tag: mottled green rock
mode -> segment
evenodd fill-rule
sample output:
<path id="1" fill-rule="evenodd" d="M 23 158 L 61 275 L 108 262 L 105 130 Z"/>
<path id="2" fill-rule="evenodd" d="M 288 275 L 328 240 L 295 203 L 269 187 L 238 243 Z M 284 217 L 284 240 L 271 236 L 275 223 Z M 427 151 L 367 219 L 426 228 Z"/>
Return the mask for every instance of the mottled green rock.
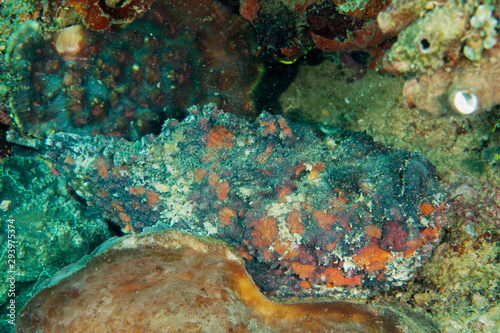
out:
<path id="1" fill-rule="evenodd" d="M 4 310 L 6 302 L 10 300 L 8 294 L 9 287 L 7 277 L 11 275 L 8 259 L 8 242 L 9 228 L 15 231 L 15 255 L 16 309 L 20 308 L 30 295 L 33 287 L 36 283 L 52 275 L 63 267 L 76 261 L 89 252 L 110 235 L 105 221 L 87 207 L 72 198 L 64 182 L 61 178 L 51 174 L 49 166 L 43 161 L 32 156 L 26 157 L 15 156 L 6 160 L 0 168 L 0 219 L 1 223 L 0 244 L 0 303 L 2 307 L 2 323 L 0 323 L 0 331 L 6 331 Z"/>

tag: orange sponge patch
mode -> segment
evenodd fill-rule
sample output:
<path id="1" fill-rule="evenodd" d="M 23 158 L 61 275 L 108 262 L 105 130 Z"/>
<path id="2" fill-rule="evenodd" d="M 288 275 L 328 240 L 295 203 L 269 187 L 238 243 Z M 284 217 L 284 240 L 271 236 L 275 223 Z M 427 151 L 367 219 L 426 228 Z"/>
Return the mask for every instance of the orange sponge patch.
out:
<path id="1" fill-rule="evenodd" d="M 312 277 L 315 271 L 316 267 L 312 265 L 304 265 L 298 262 L 292 262 L 291 264 L 291 268 L 294 273 L 298 275 L 300 279 L 307 279 Z"/>
<path id="2" fill-rule="evenodd" d="M 363 268 L 369 272 L 370 274 L 376 271 L 384 269 L 386 261 L 391 257 L 391 253 L 383 250 L 379 247 L 376 240 L 372 238 L 372 241 L 367 245 L 363 247 L 361 252 L 352 258 L 353 262 L 361 268 Z"/>
<path id="3" fill-rule="evenodd" d="M 146 194 L 148 205 L 153 206 L 159 203 L 160 201 L 159 197 L 159 193 L 156 192 L 151 190 L 147 190 Z"/>
<path id="4" fill-rule="evenodd" d="M 330 227 L 335 224 L 335 216 L 322 211 L 315 211 L 313 214 L 313 218 L 317 221 L 318 227 L 326 231 L 330 230 Z"/>
<path id="5" fill-rule="evenodd" d="M 376 226 L 369 224 L 371 225 L 367 225 L 364 229 L 365 234 L 370 237 L 373 238 L 380 239 L 382 235 L 382 229 Z"/>
<path id="6" fill-rule="evenodd" d="M 103 157 L 99 157 L 96 161 L 95 164 L 96 168 L 98 171 L 98 175 L 102 178 L 107 179 L 108 177 L 108 169 L 106 161 Z"/>
<path id="7" fill-rule="evenodd" d="M 220 125 L 215 125 L 210 131 L 207 138 L 205 147 L 207 150 L 225 148 L 232 148 L 233 144 L 233 134 L 228 130 L 224 127 Z"/>
<path id="8" fill-rule="evenodd" d="M 435 208 L 433 205 L 427 202 L 425 202 L 420 205 L 420 214 L 421 216 L 425 216 L 430 215 L 435 212 L 436 209 Z"/>
<path id="9" fill-rule="evenodd" d="M 254 229 L 252 233 L 253 240 L 255 245 L 262 249 L 271 245 L 278 233 L 278 228 L 276 223 L 276 219 L 273 217 L 268 217 L 264 218 L 260 218 L 256 221 L 252 221 L 250 224 Z"/>
<path id="10" fill-rule="evenodd" d="M 268 160 L 269 156 L 271 153 L 273 149 L 273 147 L 272 145 L 268 145 L 265 151 L 258 155 L 256 159 L 259 164 L 264 162 Z"/>
<path id="11" fill-rule="evenodd" d="M 294 233 L 301 234 L 304 232 L 304 228 L 302 224 L 301 217 L 302 219 L 302 214 L 299 212 L 294 207 L 293 211 L 288 213 L 285 221 L 290 233 Z"/>
<path id="12" fill-rule="evenodd" d="M 194 168 L 194 173 L 195 181 L 196 183 L 200 183 L 205 175 L 206 173 L 204 169 L 202 168 L 196 168 L 195 170 Z"/>
<path id="13" fill-rule="evenodd" d="M 313 166 L 311 171 L 309 175 L 309 178 L 313 180 L 319 178 L 320 173 L 322 173 L 325 169 L 325 164 L 322 162 L 318 162 L 320 163 L 317 163 Z"/>
<path id="14" fill-rule="evenodd" d="M 229 226 L 231 221 L 231 217 L 236 215 L 236 213 L 234 211 L 227 207 L 225 207 L 221 209 L 218 214 L 220 220 L 225 226 Z"/>
<path id="15" fill-rule="evenodd" d="M 226 198 L 230 189 L 230 187 L 227 181 L 225 181 L 217 185 L 216 190 L 216 191 L 218 199 L 222 200 Z"/>
<path id="16" fill-rule="evenodd" d="M 319 275 L 323 278 L 327 285 L 331 284 L 333 286 L 356 286 L 362 284 L 362 280 L 363 275 L 357 275 L 350 277 L 345 277 L 343 273 L 339 268 L 335 267 L 328 267 Z"/>

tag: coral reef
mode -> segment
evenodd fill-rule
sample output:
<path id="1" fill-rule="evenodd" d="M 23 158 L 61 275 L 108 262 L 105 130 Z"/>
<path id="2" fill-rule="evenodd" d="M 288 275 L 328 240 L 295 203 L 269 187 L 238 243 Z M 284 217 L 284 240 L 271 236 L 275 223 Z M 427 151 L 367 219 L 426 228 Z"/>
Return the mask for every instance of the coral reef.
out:
<path id="1" fill-rule="evenodd" d="M 113 239 L 102 245 L 97 253 L 63 270 L 47 282 L 47 287 L 38 292 L 21 311 L 16 328 L 17 332 L 43 331 L 47 332 L 71 330 L 76 327 L 80 330 L 91 332 L 107 330 L 117 331 L 178 332 L 198 331 L 293 332 L 313 331 L 318 332 L 437 332 L 431 324 L 414 321 L 407 317 L 386 307 L 372 307 L 344 302 L 334 302 L 283 304 L 271 301 L 262 295 L 246 271 L 243 260 L 233 250 L 223 243 L 206 238 L 202 239 L 176 232 L 156 232 Z"/>
<path id="2" fill-rule="evenodd" d="M 438 115 L 453 111 L 463 115 L 467 115 L 490 109 L 500 103 L 500 98 L 498 94 L 498 51 L 494 47 L 497 41 L 496 27 L 498 20 L 498 3 L 495 1 L 484 4 L 477 2 L 461 2 L 453 0 L 437 3 L 403 0 L 394 2 L 378 15 L 378 23 L 384 33 L 399 32 L 397 41 L 384 56 L 384 67 L 394 73 L 412 72 L 418 74 L 416 79 L 410 80 L 405 88 L 405 97 L 409 105 Z"/>
<path id="3" fill-rule="evenodd" d="M 21 23 L 34 17 L 34 12 L 33 3 L 29 1 L 4 0 L 2 3 L 2 9 L 0 19 L 0 56 L 2 59 L 6 48 L 6 42 L 8 38 L 12 33 Z M 0 74 L 2 85 L 3 87 L 4 83 L 2 80 L 6 78 Z M 0 64 L 1 67 L 1 61 Z"/>
<path id="4" fill-rule="evenodd" d="M 1 274 L 0 291 L 0 304 L 4 306 L 7 299 L 8 286 L 7 235 L 7 223 L 12 218 L 15 229 L 16 241 L 16 252 L 15 265 L 18 301 L 19 306 L 36 281 L 52 275 L 63 267 L 81 258 L 109 236 L 107 225 L 101 217 L 92 210 L 71 198 L 62 179 L 53 175 L 48 167 L 44 162 L 33 157 L 23 157 L 17 156 L 10 158 L 3 162 L 0 178 L 0 212 L 2 233 L 0 235 L 1 250 L 0 255 L 0 270 Z"/>
<path id="5" fill-rule="evenodd" d="M 348 0 L 332 1 L 328 0 L 314 1 L 285 1 L 281 0 L 267 1 L 247 0 L 240 3 L 239 11 L 241 16 L 253 24 L 256 29 L 262 54 L 265 57 L 288 63 L 292 62 L 308 52 L 313 48 L 325 52 L 342 52 L 363 51 L 369 53 L 375 60 L 382 55 L 383 42 L 394 35 L 390 34 L 383 34 L 377 25 L 376 16 L 382 9 L 386 8 L 388 1 L 382 0 Z M 221 1 L 226 4 L 232 1 Z"/>
<path id="6" fill-rule="evenodd" d="M 409 280 L 428 255 L 438 240 L 441 226 L 446 224 L 443 214 L 442 197 L 434 169 L 426 159 L 417 154 L 389 149 L 375 144 L 368 135 L 331 128 L 322 129 L 293 123 L 263 112 L 253 125 L 231 114 L 221 112 L 212 104 L 201 110 L 195 107 L 184 121 L 168 120 L 160 137 L 144 137 L 140 142 L 130 143 L 113 138 L 98 137 L 94 138 L 60 133 L 49 136 L 46 141 L 46 156 L 53 161 L 55 169 L 66 178 L 81 196 L 128 232 L 142 230 L 147 227 L 172 228 L 189 231 L 199 235 L 212 235 L 236 246 L 248 262 L 250 272 L 260 287 L 269 292 L 281 294 L 336 293 L 347 290 L 346 286 L 387 286 Z"/>
<path id="7" fill-rule="evenodd" d="M 484 62 L 479 65 L 475 65 L 465 58 L 460 60 L 451 72 L 448 68 L 442 68 L 430 74 L 426 74 L 419 78 L 407 81 L 403 91 L 408 105 L 412 107 L 417 107 L 435 115 L 445 114 L 450 110 L 460 114 L 467 115 L 490 109 L 496 105 L 500 104 L 500 60 L 500 47 L 496 47 L 485 51 L 483 55 Z"/>
<path id="8" fill-rule="evenodd" d="M 8 65 L 16 64 L 18 66 L 29 67 L 29 64 L 25 65 L 23 60 L 29 61 L 32 56 L 35 49 L 43 42 L 43 38 L 39 22 L 32 20 L 25 20 L 10 36 L 6 43 L 6 48 L 3 60 Z"/>
<path id="9" fill-rule="evenodd" d="M 23 22 L 31 18 L 33 10 L 31 1 L 4 0 L 1 4 L 0 17 L 0 59 L 3 59 L 7 47 L 6 43 L 8 38 L 17 27 Z M 19 88 L 19 84 L 16 77 L 11 74 L 11 72 L 4 62 L 0 60 L 0 160 L 4 159 L 10 155 L 12 144 L 5 140 L 5 134 L 12 121 L 10 114 L 10 109 L 8 101 L 8 96 L 11 91 Z"/>
<path id="10" fill-rule="evenodd" d="M 475 29 L 474 33 L 474 37 L 467 38 L 467 41 L 463 51 L 465 56 L 470 60 L 477 61 L 481 59 L 483 50 L 492 48 L 497 42 L 497 35 L 496 28 L 498 20 L 492 16 L 492 12 L 496 7 L 489 5 L 481 5 L 478 6 L 474 15 L 471 19 L 470 22 L 471 27 Z"/>
<path id="11" fill-rule="evenodd" d="M 494 182 L 482 183 L 469 177 L 462 180 L 457 184 L 453 183 L 453 188 L 449 189 L 451 200 L 453 200 L 453 213 L 460 217 L 462 225 L 460 226 L 471 238 L 475 238 L 479 234 L 487 232 L 498 232 L 500 229 L 500 187 Z M 474 230 L 477 226 L 478 230 Z"/>
<path id="12" fill-rule="evenodd" d="M 23 133 L 42 139 L 48 134 L 61 131 L 89 135 L 106 134 L 135 140 L 146 134 L 158 133 L 165 118 L 182 116 L 186 108 L 196 103 L 217 102 L 229 111 L 239 112 L 249 117 L 255 116 L 255 108 L 250 95 L 261 77 L 261 63 L 252 50 L 253 36 L 248 23 L 239 17 L 228 12 L 215 2 L 206 0 L 193 6 L 184 1 L 157 2 L 145 13 L 132 23 L 100 32 L 84 30 L 81 25 L 73 25 L 53 33 L 43 33 L 38 22 L 29 20 L 23 23 L 10 37 L 4 59 L 11 67 L 14 75 L 19 76 L 18 88 L 12 92 L 10 99 L 11 114 L 15 124 Z"/>
<path id="13" fill-rule="evenodd" d="M 124 2 L 118 1 L 80 0 L 39 0 L 37 3 L 38 9 L 42 11 L 44 15 L 50 19 L 61 21 L 73 21 L 75 14 L 79 15 L 88 28 L 94 30 L 103 30 L 107 28 L 112 24 L 117 24 L 128 23 L 134 20 L 140 14 L 148 10 L 154 0 L 131 0 Z"/>
<path id="14" fill-rule="evenodd" d="M 487 71 L 495 72 L 496 56 L 490 56 L 495 50 L 496 28 L 493 23 L 499 18 L 498 1 L 438 1 L 394 0 L 377 16 L 383 34 L 397 35 L 419 20 L 433 24 L 425 17 L 438 11 L 446 14 L 446 6 L 460 7 L 468 25 L 463 36 L 450 44 L 462 45 L 458 53 L 443 52 L 444 58 L 427 62 L 438 65 L 436 69 L 422 66 L 423 70 L 392 76 L 381 70 L 364 69 L 354 74 L 346 71 L 338 61 L 348 55 L 324 54 L 325 61 L 318 63 L 318 54 L 311 54 L 297 64 L 299 74 L 279 100 L 288 117 L 338 126 L 358 131 L 366 131 L 375 141 L 396 149 L 417 151 L 430 159 L 443 183 L 452 182 L 450 193 L 450 211 L 445 214 L 453 223 L 442 231 L 445 236 L 411 283 L 382 292 L 373 289 L 368 302 L 372 304 L 381 299 L 408 305 L 436 321 L 441 332 L 496 332 L 500 330 L 498 274 L 499 257 L 498 218 L 500 210 L 497 195 L 500 182 L 499 162 L 494 158 L 500 151 L 500 131 L 492 132 L 491 128 L 499 119 L 499 108 L 493 108 L 491 112 L 475 113 L 473 117 L 458 117 L 452 114 L 442 117 L 430 117 L 416 109 L 408 110 L 401 93 L 404 81 L 416 74 L 416 83 L 425 87 L 420 93 L 413 91 L 414 101 L 407 94 L 407 101 L 424 110 L 427 92 L 433 108 L 439 115 L 453 106 L 448 93 L 451 86 L 464 72 L 468 84 L 475 84 L 476 79 L 489 79 L 496 86 L 495 76 L 488 76 Z M 316 46 L 309 36 L 307 13 L 324 14 L 321 6 L 310 7 L 312 0 L 259 1 L 243 0 L 241 15 L 255 21 L 261 37 L 262 55 L 292 60 Z M 51 41 L 54 55 L 66 61 L 88 47 L 92 33 L 82 28 L 82 22 L 78 14 L 72 8 L 54 22 L 68 28 L 49 34 L 55 27 L 42 23 L 41 35 Z M 0 54 L 3 59 L 6 49 L 5 41 L 18 24 L 29 19 L 38 19 L 31 6 L 32 1 L 4 0 L 0 6 Z M 11 93 L 17 94 L 24 85 L 9 69 L 5 62 L 0 62 L 0 123 L 16 123 L 10 118 L 8 100 Z M 486 97 L 474 98 L 475 92 L 457 94 L 456 101 L 467 107 L 494 104 L 490 90 Z M 45 199 L 30 207 L 42 214 L 49 201 L 56 202 L 56 192 L 53 197 L 42 195 Z M 29 298 L 33 282 L 21 282 L 16 287 L 23 298 Z M 321 22 L 332 23 L 328 16 L 318 15 L 314 26 L 328 38 L 329 26 L 321 30 Z M 0 208 L 18 212 L 17 216 L 27 214 L 15 208 L 15 203 L 8 198 L 0 202 Z M 239 13 L 239 0 L 226 0 L 227 7 Z M 231 221 L 239 218 L 226 209 L 220 213 Z M 417 53 L 427 42 L 406 45 Z M 292 268 L 305 274 L 309 268 L 294 264 Z M 293 80 L 276 75 L 274 84 Z M 352 286 L 353 298 L 362 298 L 358 288 Z M 14 58 L 25 57 L 22 47 L 18 47 Z M 0 332 L 8 332 L 7 327 L 0 320 Z M 32 191 L 34 197 L 44 190 L 36 187 Z M 291 270 L 282 269 L 282 275 L 296 274 Z M 443 89 L 433 85 L 432 80 L 442 83 Z M 150 203 L 156 202 L 154 193 L 149 194 Z M 278 277 L 276 283 L 287 283 L 286 279 Z M 339 22 L 346 22 L 341 15 L 335 15 Z M 8 153 L 9 148 L 0 142 L 2 149 Z M 168 166 L 159 164 L 159 173 Z M 20 152 L 14 148 L 11 152 L 16 156 Z M 119 30 L 118 24 L 107 29 Z M 72 184 L 76 188 L 82 189 L 82 184 Z M 373 235 L 378 235 L 376 230 L 367 230 Z M 1 125 L 0 132 L 3 136 L 5 126 Z M 145 193 L 140 200 L 148 201 Z M 296 66 L 281 66 L 293 70 Z M 479 86 L 482 93 L 487 86 Z M 278 10 L 277 2 L 284 6 Z M 447 78 L 442 72 L 451 73 Z M 254 202 L 261 198 L 254 195 Z M 65 257 L 56 250 L 57 256 Z M 41 277 L 49 274 L 44 270 Z M 267 25 L 258 22 L 273 22 Z"/>
<path id="15" fill-rule="evenodd" d="M 425 13 L 425 11 L 432 8 L 432 4 L 424 0 L 416 1 L 418 0 L 393 0 L 385 9 L 380 11 L 377 16 L 377 20 L 379 27 L 383 33 L 388 33 L 397 34 Z"/>
<path id="16" fill-rule="evenodd" d="M 461 47 L 460 40 L 466 31 L 467 25 L 467 21 L 460 7 L 456 6 L 439 6 L 431 11 L 399 33 L 397 41 L 391 48 L 389 52 L 384 56 L 385 66 L 389 70 L 397 72 L 420 71 L 424 71 L 428 69 L 436 69 L 442 67 L 448 57 L 458 58 Z"/>
<path id="17" fill-rule="evenodd" d="M 357 51 L 365 51 L 375 56 L 380 55 L 378 45 L 384 41 L 386 37 L 380 30 L 376 21 L 371 19 L 362 20 L 348 16 L 341 16 L 336 12 L 329 13 L 323 7 L 319 11 L 313 9 L 309 11 L 308 20 L 311 30 L 310 36 L 318 49 L 324 52 L 335 52 L 342 51 L 346 52 Z M 324 24 L 324 20 L 334 22 L 329 24 Z M 336 25 L 341 25 L 344 27 L 339 29 Z"/>

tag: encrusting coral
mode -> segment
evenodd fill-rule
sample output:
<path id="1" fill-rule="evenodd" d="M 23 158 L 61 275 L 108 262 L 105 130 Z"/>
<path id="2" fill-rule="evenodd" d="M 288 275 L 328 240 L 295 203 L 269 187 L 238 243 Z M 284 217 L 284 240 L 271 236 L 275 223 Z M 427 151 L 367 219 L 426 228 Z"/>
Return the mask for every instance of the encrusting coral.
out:
<path id="1" fill-rule="evenodd" d="M 378 23 L 384 33 L 398 32 L 398 39 L 384 57 L 384 67 L 392 73 L 416 73 L 417 77 L 407 82 L 404 91 L 407 104 L 436 115 L 440 115 L 451 111 L 464 115 L 468 115 L 489 109 L 500 103 L 498 74 L 500 67 L 496 28 L 499 14 L 497 1 L 489 1 L 483 4 L 479 2 L 461 2 L 454 0 L 449 0 L 442 2 L 429 2 L 417 0 L 396 0 L 378 15 Z"/>
<path id="2" fill-rule="evenodd" d="M 424 325 L 386 307 L 373 307 L 343 302 L 334 302 L 283 304 L 272 301 L 262 295 L 246 271 L 243 261 L 236 252 L 222 242 L 180 233 L 166 231 L 127 236 L 103 243 L 96 253 L 61 271 L 46 283 L 46 287 L 38 292 L 22 310 L 17 321 L 16 332 L 56 332 L 76 330 L 90 332 L 108 331 L 145 332 L 227 332 L 231 331 L 244 332 L 385 332 L 436 332 L 432 325 Z"/>
<path id="3" fill-rule="evenodd" d="M 482 56 L 484 61 L 478 65 L 473 64 L 467 59 L 461 59 L 452 71 L 446 68 L 442 68 L 432 73 L 424 75 L 420 78 L 407 81 L 403 90 L 406 101 L 409 106 L 423 109 L 430 113 L 437 115 L 446 114 L 450 109 L 460 114 L 467 115 L 490 109 L 496 105 L 500 104 L 500 47 L 495 47 L 489 50 L 485 50 Z"/>
<path id="4" fill-rule="evenodd" d="M 320 129 L 315 127 L 292 123 L 281 117 L 262 113 L 254 124 L 218 109 L 212 104 L 203 109 L 191 108 L 191 115 L 181 122 L 169 119 L 158 137 L 149 136 L 133 143 L 113 138 L 80 136 L 61 133 L 50 135 L 46 141 L 46 155 L 54 164 L 55 172 L 66 178 L 79 194 L 127 232 L 138 232 L 148 228 L 172 228 L 220 238 L 237 247 L 248 262 L 250 272 L 260 287 L 269 292 L 287 295 L 324 294 L 346 292 L 353 286 L 367 287 L 397 285 L 410 279 L 438 241 L 441 227 L 447 223 L 442 211 L 444 194 L 440 189 L 433 166 L 420 155 L 403 151 L 394 151 L 374 143 L 368 135 L 331 128 Z"/>
<path id="5" fill-rule="evenodd" d="M 86 135 L 104 134 L 136 140 L 147 134 L 158 133 L 165 119 L 182 117 L 189 106 L 198 103 L 217 102 L 227 110 L 253 117 L 256 111 L 251 95 L 262 74 L 262 65 L 253 48 L 254 36 L 249 24 L 239 17 L 230 13 L 215 1 L 205 0 L 194 3 L 177 0 L 155 2 L 149 9 L 133 22 L 123 26 L 112 26 L 104 31 L 87 31 L 82 24 L 74 24 L 52 33 L 46 24 L 31 20 L 26 21 L 10 36 L 4 59 L 18 81 L 9 98 L 10 113 L 16 128 L 26 135 L 43 138 L 52 133 L 61 131 Z M 13 135 L 12 140 L 19 142 Z"/>
<path id="6" fill-rule="evenodd" d="M 467 25 L 467 20 L 458 6 L 440 6 L 435 9 L 427 13 L 398 34 L 397 40 L 384 57 L 385 67 L 393 72 L 415 72 L 419 71 L 423 72 L 430 69 L 437 69 L 443 66 L 447 58 L 452 56 L 458 58 L 461 47 L 460 40 L 466 31 Z"/>

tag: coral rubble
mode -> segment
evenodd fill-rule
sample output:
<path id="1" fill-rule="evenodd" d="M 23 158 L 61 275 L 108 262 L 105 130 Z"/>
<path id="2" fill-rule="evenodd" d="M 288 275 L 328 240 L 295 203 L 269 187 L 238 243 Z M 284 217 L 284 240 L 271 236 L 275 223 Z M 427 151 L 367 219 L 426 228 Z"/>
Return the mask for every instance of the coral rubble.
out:
<path id="1" fill-rule="evenodd" d="M 479 5 L 477 8 L 475 13 L 470 20 L 471 27 L 474 28 L 473 37 L 468 38 L 463 50 L 465 57 L 473 61 L 477 61 L 481 59 L 483 51 L 490 49 L 497 43 L 497 33 L 496 28 L 498 23 L 497 19 L 493 17 L 493 11 L 495 7 L 491 5 Z"/>
<path id="2" fill-rule="evenodd" d="M 57 172 L 65 177 L 81 196 L 128 232 L 139 231 L 149 227 L 177 229 L 220 238 L 237 247 L 248 262 L 250 271 L 259 286 L 268 292 L 282 294 L 335 293 L 347 286 L 386 286 L 409 280 L 428 255 L 438 240 L 441 226 L 446 223 L 441 211 L 443 193 L 438 184 L 434 169 L 427 160 L 418 154 L 392 150 L 376 144 L 365 134 L 330 128 L 323 129 L 291 123 L 283 118 L 262 113 L 253 125 L 210 104 L 203 109 L 193 108 L 185 121 L 168 120 L 159 137 L 150 136 L 134 143 L 114 138 L 89 137 L 60 133 L 49 136 L 46 141 L 46 156 L 52 161 Z"/>
<path id="3" fill-rule="evenodd" d="M 243 260 L 224 243 L 206 238 L 202 239 L 181 233 L 164 231 L 130 236 L 110 240 L 102 245 L 98 252 L 63 270 L 47 282 L 47 287 L 38 292 L 21 311 L 16 329 L 18 333 L 35 331 L 56 332 L 71 330 L 76 327 L 81 331 L 93 332 L 102 331 L 190 332 L 194 331 L 221 332 L 302 332 L 306 331 L 323 332 L 425 332 L 435 331 L 431 325 L 426 327 L 388 308 L 366 306 L 344 302 L 334 302 L 283 304 L 271 301 L 261 294 L 246 271 Z"/>
<path id="4" fill-rule="evenodd" d="M 228 12 L 217 3 L 207 0 L 191 5 L 188 1 L 159 1 L 132 23 L 124 26 L 113 26 L 107 30 L 98 32 L 85 30 L 82 25 L 73 25 L 52 33 L 41 31 L 39 22 L 29 20 L 22 24 L 10 37 L 4 60 L 13 69 L 13 75 L 19 76 L 18 88 L 12 92 L 10 100 L 11 114 L 15 124 L 23 133 L 39 138 L 60 131 L 90 135 L 103 134 L 123 137 L 134 140 L 144 135 L 158 132 L 165 119 L 171 117 L 181 117 L 186 108 L 196 103 L 217 102 L 229 111 L 239 112 L 249 117 L 255 116 L 255 109 L 250 94 L 257 84 L 261 75 L 261 64 L 252 48 L 254 37 L 248 23 L 239 17 Z"/>

